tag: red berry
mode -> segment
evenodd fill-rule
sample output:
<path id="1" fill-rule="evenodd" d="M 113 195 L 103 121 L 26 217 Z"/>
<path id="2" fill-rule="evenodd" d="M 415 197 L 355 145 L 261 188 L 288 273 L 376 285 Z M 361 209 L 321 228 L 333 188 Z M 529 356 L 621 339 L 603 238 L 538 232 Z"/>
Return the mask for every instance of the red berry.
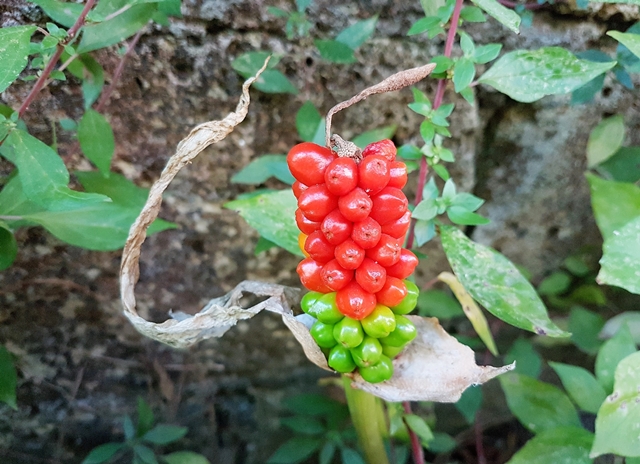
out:
<path id="1" fill-rule="evenodd" d="M 381 233 L 381 227 L 378 222 L 369 217 L 368 217 L 363 220 L 355 223 L 353 229 L 351 237 L 354 242 L 365 250 L 374 247 L 380 239 Z"/>
<path id="2" fill-rule="evenodd" d="M 305 190 L 300 196 L 298 200 L 298 205 L 307 218 L 314 221 L 322 221 L 326 215 L 338 207 L 338 198 L 330 193 L 324 184 L 312 186 Z"/>
<path id="3" fill-rule="evenodd" d="M 381 290 L 375 294 L 378 304 L 390 307 L 393 307 L 401 303 L 408 292 L 406 286 L 402 280 L 398 278 L 390 276 L 387 276 L 386 282 Z"/>
<path id="4" fill-rule="evenodd" d="M 304 190 L 308 189 L 308 186 L 298 181 L 295 181 L 292 186 L 292 190 L 294 195 L 296 199 L 298 199 Z"/>
<path id="5" fill-rule="evenodd" d="M 335 292 L 343 288 L 353 279 L 354 271 L 345 269 L 341 266 L 336 259 L 334 259 L 325 264 L 321 273 L 321 277 L 325 285 Z"/>
<path id="6" fill-rule="evenodd" d="M 392 237 L 390 235 L 382 234 L 377 245 L 371 248 L 366 251 L 366 256 L 375 261 L 382 266 L 387 267 L 391 266 L 398 262 L 401 256 L 402 244 L 400 240 Z"/>
<path id="7" fill-rule="evenodd" d="M 358 166 L 352 158 L 342 157 L 334 160 L 327 168 L 324 175 L 325 182 L 329 191 L 335 195 L 343 195 L 354 189 L 358 183 Z"/>
<path id="8" fill-rule="evenodd" d="M 392 222 L 382 225 L 382 233 L 389 235 L 395 238 L 402 239 L 404 240 L 406 234 L 410 226 L 411 222 L 411 212 L 407 211 L 399 218 Z"/>
<path id="9" fill-rule="evenodd" d="M 359 188 L 356 188 L 345 195 L 340 197 L 338 201 L 339 209 L 345 218 L 351 221 L 355 222 L 363 220 L 370 214 L 373 204 L 371 199 L 363 189 Z"/>
<path id="10" fill-rule="evenodd" d="M 300 278 L 303 285 L 309 290 L 321 293 L 330 293 L 331 289 L 324 284 L 321 277 L 322 265 L 318 263 L 311 258 L 306 258 L 299 263 L 296 270 Z"/>
<path id="11" fill-rule="evenodd" d="M 391 266 L 387 267 L 387 275 L 401 279 L 405 279 L 414 272 L 415 269 L 418 264 L 418 259 L 414 253 L 406 249 L 402 249 L 400 255 L 400 259 L 396 263 Z"/>
<path id="12" fill-rule="evenodd" d="M 358 167 L 358 174 L 359 178 L 358 182 L 358 186 L 370 194 L 374 194 L 382 190 L 388 183 L 390 179 L 389 164 L 387 160 L 384 156 L 376 155 L 373 155 L 363 158 Z"/>
<path id="13" fill-rule="evenodd" d="M 390 164 L 389 170 L 390 172 L 390 178 L 389 182 L 387 186 L 396 188 L 401 189 L 406 185 L 408 178 L 407 168 L 405 163 L 399 161 L 395 161 Z"/>
<path id="14" fill-rule="evenodd" d="M 396 147 L 390 139 L 386 139 L 370 144 L 364 149 L 362 153 L 365 158 L 372 155 L 381 155 L 385 157 L 390 162 L 394 161 L 396 157 L 397 151 Z"/>
<path id="15" fill-rule="evenodd" d="M 371 259 L 365 258 L 361 265 L 355 272 L 355 278 L 358 284 L 366 291 L 370 293 L 377 293 L 382 289 L 385 283 L 387 274 L 385 268 Z"/>
<path id="16" fill-rule="evenodd" d="M 352 232 L 353 223 L 345 218 L 338 209 L 335 209 L 325 217 L 321 224 L 321 229 L 329 243 L 335 245 L 339 245 L 349 238 Z"/>
<path id="17" fill-rule="evenodd" d="M 352 281 L 346 286 L 337 292 L 336 297 L 336 301 L 339 311 L 346 316 L 356 320 L 360 320 L 368 316 L 376 308 L 376 298 L 373 294 L 366 291 L 356 282 Z"/>
<path id="18" fill-rule="evenodd" d="M 392 222 L 401 217 L 407 211 L 408 201 L 406 197 L 402 191 L 393 187 L 386 187 L 378 194 L 372 197 L 373 206 L 370 215 L 374 219 L 382 225 Z"/>
<path id="19" fill-rule="evenodd" d="M 347 239 L 347 240 L 335 247 L 335 258 L 342 267 L 346 269 L 357 269 L 361 264 L 365 258 L 365 251 L 351 239 Z"/>
<path id="20" fill-rule="evenodd" d="M 303 212 L 298 208 L 295 213 L 295 217 L 296 223 L 301 232 L 307 235 L 311 234 L 315 231 L 320 229 L 321 225 L 321 222 L 312 221 L 305 216 Z"/>
<path id="21" fill-rule="evenodd" d="M 320 263 L 326 263 L 334 258 L 335 246 L 329 243 L 322 232 L 318 230 L 310 234 L 306 239 L 304 248 L 311 258 Z"/>
<path id="22" fill-rule="evenodd" d="M 291 172 L 295 179 L 308 186 L 319 184 L 324 182 L 324 174 L 326 169 L 329 165 L 336 157 L 329 149 L 310 142 L 304 142 L 293 147 L 289 152 L 287 156 L 287 163 Z"/>

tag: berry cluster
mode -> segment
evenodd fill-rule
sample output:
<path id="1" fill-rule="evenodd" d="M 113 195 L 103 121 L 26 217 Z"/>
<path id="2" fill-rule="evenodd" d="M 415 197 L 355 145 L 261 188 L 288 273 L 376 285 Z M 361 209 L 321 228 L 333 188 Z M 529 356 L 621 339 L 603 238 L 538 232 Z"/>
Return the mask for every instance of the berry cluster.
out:
<path id="1" fill-rule="evenodd" d="M 287 157 L 288 167 L 296 180 L 292 189 L 298 201 L 296 222 L 301 232 L 299 242 L 306 257 L 296 269 L 304 286 L 311 291 L 302 299 L 302 310 L 317 319 L 311 329 L 311 334 L 328 357 L 329 366 L 339 372 L 352 372 L 357 366 L 363 378 L 372 383 L 388 380 L 394 371 L 391 361 L 416 335 L 415 326 L 404 315 L 413 310 L 417 303 L 418 288 L 406 279 L 419 263 L 417 257 L 402 246 L 411 220 L 407 199 L 402 190 L 407 181 L 406 164 L 395 160 L 396 148 L 389 139 L 367 145 L 359 158 L 339 157 L 329 149 L 312 143 L 301 143 L 292 148 Z"/>

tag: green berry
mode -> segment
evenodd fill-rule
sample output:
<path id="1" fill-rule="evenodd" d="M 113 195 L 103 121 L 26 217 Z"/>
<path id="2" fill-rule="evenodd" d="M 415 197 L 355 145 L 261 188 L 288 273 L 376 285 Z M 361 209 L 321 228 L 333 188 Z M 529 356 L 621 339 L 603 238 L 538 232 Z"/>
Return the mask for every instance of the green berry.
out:
<path id="1" fill-rule="evenodd" d="M 332 292 L 324 295 L 317 300 L 313 306 L 312 310 L 315 314 L 315 317 L 320 321 L 326 324 L 334 324 L 344 318 L 344 316 L 338 309 L 336 302 L 336 293 Z"/>
<path id="2" fill-rule="evenodd" d="M 418 301 L 419 291 L 418 287 L 412 282 L 408 280 L 403 280 L 404 283 L 407 289 L 407 294 L 403 300 L 399 304 L 395 306 L 390 308 L 394 313 L 400 315 L 404 315 L 410 313 L 416 306 Z"/>
<path id="3" fill-rule="evenodd" d="M 334 325 L 330 324 L 326 324 L 320 321 L 316 321 L 311 327 L 310 332 L 312 336 L 318 345 L 322 348 L 331 348 L 336 345 L 337 342 L 333 335 Z"/>
<path id="4" fill-rule="evenodd" d="M 367 367 L 360 367 L 359 372 L 364 380 L 370 383 L 379 383 L 390 379 L 393 374 L 393 365 L 391 359 L 384 355 L 382 355 L 377 363 Z"/>
<path id="5" fill-rule="evenodd" d="M 304 295 L 301 300 L 300 304 L 302 311 L 316 318 L 313 308 L 317 300 L 325 294 L 321 294 L 323 293 L 315 292 L 311 291 Z"/>
<path id="6" fill-rule="evenodd" d="M 363 328 L 360 321 L 346 317 L 336 323 L 333 329 L 333 336 L 338 343 L 347 348 L 354 348 L 362 343 L 364 336 Z"/>
<path id="7" fill-rule="evenodd" d="M 377 305 L 372 313 L 360 321 L 364 330 L 370 337 L 379 338 L 385 337 L 391 333 L 395 329 L 396 323 L 395 316 L 388 306 L 381 305 Z"/>
<path id="8" fill-rule="evenodd" d="M 331 350 L 328 357 L 328 365 L 336 371 L 342 373 L 348 373 L 353 371 L 356 367 L 350 352 L 348 348 L 346 348 L 340 344 L 336 344 Z"/>
<path id="9" fill-rule="evenodd" d="M 406 317 L 398 315 L 396 318 L 396 328 L 389 335 L 381 339 L 380 342 L 386 345 L 400 347 L 405 345 L 416 337 L 417 333 L 417 330 L 414 324 Z"/>
<path id="10" fill-rule="evenodd" d="M 401 353 L 404 349 L 406 345 L 405 345 L 398 347 L 388 345 L 384 344 L 381 343 L 382 349 L 382 354 L 392 359 L 393 359 Z"/>
<path id="11" fill-rule="evenodd" d="M 368 367 L 378 362 L 383 352 L 382 346 L 378 340 L 372 337 L 365 336 L 361 344 L 356 347 L 351 349 L 351 353 L 354 361 L 359 368 Z"/>

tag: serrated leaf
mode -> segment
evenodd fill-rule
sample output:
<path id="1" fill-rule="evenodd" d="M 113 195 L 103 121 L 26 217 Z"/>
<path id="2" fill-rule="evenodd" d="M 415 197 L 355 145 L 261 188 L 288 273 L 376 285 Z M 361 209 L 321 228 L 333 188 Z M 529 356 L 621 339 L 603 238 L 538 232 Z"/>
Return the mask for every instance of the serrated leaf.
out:
<path id="1" fill-rule="evenodd" d="M 18 248 L 14 234 L 9 227 L 4 221 L 0 221 L 0 271 L 7 269 L 12 265 L 17 255 Z M 2 372 L 1 367 L 0 372 Z"/>
<path id="2" fill-rule="evenodd" d="M 142 4 L 133 6 L 127 10 L 107 21 L 86 25 L 79 45 L 78 44 L 77 53 L 85 53 L 112 45 L 116 44 L 130 37 L 146 25 L 153 15 L 156 10 L 156 5 L 146 4 Z"/>
<path id="3" fill-rule="evenodd" d="M 322 443 L 320 439 L 308 437 L 294 437 L 280 446 L 272 456 L 267 460 L 267 464 L 296 464 L 302 462 L 310 456 L 315 453 Z"/>
<path id="4" fill-rule="evenodd" d="M 375 142 L 385 139 L 391 139 L 395 133 L 397 127 L 395 124 L 390 126 L 386 126 L 364 132 L 354 137 L 351 141 L 359 148 L 364 149 L 368 145 Z"/>
<path id="5" fill-rule="evenodd" d="M 635 218 L 640 216 L 640 188 L 632 184 L 605 180 L 591 174 L 587 174 L 586 176 L 590 186 L 592 207 L 595 215 L 596 222 L 605 241 L 614 236 L 614 231 L 619 231 L 629 222 Z"/>
<path id="6" fill-rule="evenodd" d="M 17 379 L 17 375 L 13 359 L 8 350 L 2 345 L 0 345 L 0 402 L 3 402 L 15 410 L 17 410 L 16 393 Z"/>
<path id="7" fill-rule="evenodd" d="M 178 451 L 161 457 L 168 464 L 210 464 L 210 462 L 207 458 L 200 454 L 194 452 L 188 451 Z"/>
<path id="8" fill-rule="evenodd" d="M 520 16 L 514 11 L 502 5 L 495 0 L 472 0 L 474 4 L 475 4 L 499 22 L 515 33 L 518 33 L 521 20 Z"/>
<path id="9" fill-rule="evenodd" d="M 264 237 L 280 246 L 295 255 L 302 256 L 298 243 L 299 232 L 294 219 L 297 202 L 291 190 L 287 189 L 282 191 L 266 193 L 245 199 L 229 202 L 223 205 L 227 208 L 235 210 L 253 227 Z"/>
<path id="10" fill-rule="evenodd" d="M 360 46 L 368 39 L 369 39 L 375 30 L 378 16 L 376 15 L 368 19 L 359 21 L 343 30 L 343 31 L 339 33 L 335 40 L 344 44 L 353 50 L 357 49 Z"/>
<path id="11" fill-rule="evenodd" d="M 2 65 L 0 68 L 0 92 L 3 92 L 11 83 L 15 81 L 27 64 L 30 47 L 30 38 L 37 26 L 14 26 L 0 29 L 0 61 Z"/>
<path id="12" fill-rule="evenodd" d="M 580 427 L 580 421 L 577 412 L 568 397 L 558 388 L 550 384 L 542 382 L 524 375 L 511 373 L 498 377 L 506 397 L 509 408 L 516 418 L 527 428 L 536 434 L 562 426 L 571 426 Z"/>
<path id="13" fill-rule="evenodd" d="M 86 157 L 94 163 L 94 164 L 106 178 L 109 174 L 110 166 L 115 149 L 115 138 L 111 126 L 104 116 L 92 109 L 88 109 L 83 116 L 78 125 L 78 137 L 81 148 Z"/>
<path id="14" fill-rule="evenodd" d="M 537 378 L 540 374 L 542 366 L 542 359 L 535 349 L 533 345 L 529 340 L 522 338 L 518 338 L 513 344 L 507 353 L 506 353 L 504 361 L 508 363 L 516 362 L 515 373 L 525 375 L 532 378 Z"/>
<path id="15" fill-rule="evenodd" d="M 570 335 L 556 326 L 549 318 L 544 305 L 531 285 L 520 273 L 512 262 L 491 248 L 472 242 L 457 228 L 449 226 L 441 226 L 442 244 L 448 259 L 457 277 L 474 299 L 483 305 L 486 309 L 497 317 L 514 326 L 540 334 L 556 337 L 564 337 Z"/>
<path id="16" fill-rule="evenodd" d="M 590 133 L 587 145 L 587 155 L 588 167 L 591 168 L 609 159 L 622 145 L 625 135 L 624 117 L 621 115 L 613 115 L 615 116 L 603 119 Z"/>
<path id="17" fill-rule="evenodd" d="M 158 445 L 164 445 L 178 440 L 184 437 L 188 431 L 187 427 L 176 426 L 172 425 L 159 424 L 144 434 L 142 438 L 144 441 Z"/>
<path id="18" fill-rule="evenodd" d="M 623 456 L 640 457 L 640 435 L 638 431 L 638 417 L 640 417 L 640 391 L 638 387 L 640 383 L 640 352 L 635 352 L 621 360 L 615 371 L 615 378 L 614 391 L 604 402 L 598 412 L 595 427 L 595 438 L 591 452 L 589 457 L 596 457 L 606 453 L 613 453 Z"/>
<path id="19" fill-rule="evenodd" d="M 311 101 L 306 101 L 297 112 L 296 117 L 296 128 L 300 137 L 303 141 L 324 144 L 324 129 L 325 125 L 324 120 L 316 108 Z M 322 137 L 321 142 L 317 141 L 318 136 Z"/>
<path id="20" fill-rule="evenodd" d="M 636 351 L 636 346 L 633 338 L 627 326 L 622 326 L 618 332 L 610 339 L 605 342 L 600 349 L 596 358 L 595 367 L 596 377 L 607 393 L 612 391 L 614 384 L 614 375 L 616 367 L 620 361 Z"/>
<path id="21" fill-rule="evenodd" d="M 97 447 L 92 450 L 82 462 L 82 464 L 100 464 L 105 462 L 112 458 L 113 456 L 125 446 L 124 443 L 107 443 Z"/>
<path id="22" fill-rule="evenodd" d="M 548 464 L 552 463 L 583 464 L 591 464 L 592 460 L 589 457 L 589 451 L 592 445 L 594 437 L 593 434 L 580 427 L 559 427 L 544 431 L 532 438 L 509 460 L 507 464 Z"/>
<path id="23" fill-rule="evenodd" d="M 486 84 L 520 102 L 533 102 L 547 95 L 568 93 L 580 87 L 614 66 L 616 62 L 601 63 L 580 59 L 562 47 L 547 47 L 536 50 L 521 50 L 510 52 L 504 55 L 484 74 L 479 78 L 478 82 Z"/>
<path id="24" fill-rule="evenodd" d="M 334 40 L 315 40 L 314 42 L 322 58 L 331 62 L 342 64 L 348 64 L 356 61 L 353 51 L 350 47 L 341 42 Z"/>
<path id="25" fill-rule="evenodd" d="M 604 284 L 611 285 L 623 288 L 633 293 L 640 294 L 640 215 L 619 229 L 614 230 L 611 237 L 605 239 L 603 247 L 603 255 L 600 260 L 601 268 L 596 279 L 599 284 Z"/>
<path id="26" fill-rule="evenodd" d="M 563 386 L 575 403 L 583 410 L 596 414 L 606 396 L 606 392 L 591 373 L 582 367 L 561 363 L 549 362 L 549 364 L 560 378 Z"/>
<path id="27" fill-rule="evenodd" d="M 266 154 L 252 161 L 240 171 L 231 177 L 231 183 L 237 183 L 255 185 L 261 184 L 271 177 L 274 177 L 281 181 L 290 185 L 295 181 L 289 170 L 286 160 L 286 155 L 272 154 Z"/>

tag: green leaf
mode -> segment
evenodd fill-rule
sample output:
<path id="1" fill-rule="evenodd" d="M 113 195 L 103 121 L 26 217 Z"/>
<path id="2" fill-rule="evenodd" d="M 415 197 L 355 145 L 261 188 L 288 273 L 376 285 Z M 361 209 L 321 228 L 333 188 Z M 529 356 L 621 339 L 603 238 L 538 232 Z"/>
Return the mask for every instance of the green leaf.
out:
<path id="1" fill-rule="evenodd" d="M 68 28 L 73 26 L 83 9 L 84 5 L 75 3 L 55 1 L 56 0 L 28 0 L 32 3 L 34 3 L 42 8 L 47 15 L 56 22 Z"/>
<path id="2" fill-rule="evenodd" d="M 430 428 L 424 420 L 424 419 L 417 415 L 413 414 L 406 414 L 402 417 L 411 430 L 424 442 L 430 442 L 433 438 L 433 434 Z"/>
<path id="3" fill-rule="evenodd" d="M 491 221 L 476 213 L 467 210 L 466 208 L 458 206 L 452 206 L 447 209 L 447 215 L 451 221 L 455 224 L 464 225 L 478 225 L 487 224 Z"/>
<path id="4" fill-rule="evenodd" d="M 306 142 L 313 142 L 320 145 L 324 145 L 325 129 L 325 122 L 316 108 L 311 101 L 306 101 L 299 110 L 296 115 L 296 128 L 301 139 Z"/>
<path id="5" fill-rule="evenodd" d="M 83 116 L 78 125 L 78 137 L 81 149 L 87 158 L 92 161 L 104 176 L 108 177 L 112 158 L 115 150 L 115 141 L 113 132 L 109 123 L 103 115 L 92 109 L 88 109 Z"/>
<path id="6" fill-rule="evenodd" d="M 366 464 L 363 459 L 357 451 L 351 448 L 347 447 L 343 447 L 341 450 L 341 458 L 342 464 Z"/>
<path id="7" fill-rule="evenodd" d="M 420 292 L 417 305 L 420 315 L 423 316 L 437 317 L 439 319 L 447 319 L 465 315 L 460 304 L 457 300 L 448 294 L 440 290 L 428 290 Z"/>
<path id="8" fill-rule="evenodd" d="M 520 16 L 514 11 L 502 5 L 495 0 L 472 0 L 474 4 L 475 4 L 495 19 L 513 32 L 518 33 L 521 20 Z"/>
<path id="9" fill-rule="evenodd" d="M 419 247 L 426 243 L 435 237 L 436 233 L 434 220 L 427 221 L 423 220 L 418 220 L 415 224 L 414 229 L 414 233 L 416 241 L 417 246 Z"/>
<path id="10" fill-rule="evenodd" d="M 606 239 L 603 246 L 603 255 L 600 260 L 601 268 L 597 278 L 597 283 L 612 285 L 623 288 L 633 293 L 640 294 L 640 242 L 638 239 L 640 236 L 640 216 L 638 216 L 620 229 L 613 231 L 613 236 Z"/>
<path id="11" fill-rule="evenodd" d="M 17 410 L 16 393 L 17 379 L 17 375 L 12 356 L 6 348 L 2 345 L 0 345 L 0 401 L 5 403 L 15 410 Z"/>
<path id="12" fill-rule="evenodd" d="M 299 232 L 294 218 L 297 202 L 291 190 L 287 189 L 282 191 L 266 193 L 250 198 L 229 202 L 223 205 L 227 208 L 235 210 L 253 227 L 264 237 L 280 246 L 295 255 L 302 256 L 298 243 Z"/>
<path id="13" fill-rule="evenodd" d="M 261 184 L 271 177 L 275 177 L 279 180 L 290 185 L 295 181 L 288 168 L 286 160 L 286 155 L 272 154 L 268 154 L 260 157 L 252 161 L 239 172 L 232 176 L 231 182 L 244 184 L 257 185 Z"/>
<path id="14" fill-rule="evenodd" d="M 430 198 L 427 198 L 420 202 L 415 208 L 412 213 L 412 218 L 420 220 L 430 220 L 434 218 L 438 212 L 438 206 L 435 200 Z"/>
<path id="15" fill-rule="evenodd" d="M 272 57 L 267 65 L 267 69 L 272 69 L 277 65 L 280 60 L 280 56 L 266 51 L 258 51 L 254 52 L 250 52 L 240 55 L 232 61 L 231 65 L 234 70 L 239 73 L 242 77 L 247 78 L 254 76 L 257 72 L 264 64 L 265 60 L 270 56 Z"/>
<path id="16" fill-rule="evenodd" d="M 152 410 L 150 406 L 144 401 L 142 397 L 138 397 L 137 400 L 138 422 L 137 425 L 136 436 L 140 437 L 152 429 L 154 421 L 154 415 Z"/>
<path id="17" fill-rule="evenodd" d="M 576 404 L 583 410 L 592 413 L 596 413 L 607 396 L 605 390 L 591 373 L 582 367 L 561 363 L 549 362 L 549 364 L 554 370 L 560 378 L 565 389 Z"/>
<path id="18" fill-rule="evenodd" d="M 319 456 L 319 464 L 330 464 L 333 460 L 336 450 L 336 444 L 331 441 L 325 443 L 320 451 Z"/>
<path id="19" fill-rule="evenodd" d="M 453 79 L 455 91 L 458 92 L 469 86 L 469 85 L 473 80 L 475 76 L 475 68 L 474 64 L 472 60 L 467 58 L 461 58 L 454 64 L 454 74 Z"/>
<path id="20" fill-rule="evenodd" d="M 604 325 L 604 320 L 600 315 L 578 306 L 571 309 L 568 328 L 572 334 L 571 338 L 574 344 L 581 350 L 592 355 L 596 354 L 603 342 L 599 338 L 599 334 Z"/>
<path id="21" fill-rule="evenodd" d="M 572 92 L 571 103 L 572 105 L 576 105 L 585 104 L 590 102 L 594 99 L 596 95 L 604 86 L 605 74 L 601 74 L 587 83 Z"/>
<path id="22" fill-rule="evenodd" d="M 375 15 L 368 19 L 359 21 L 343 30 L 343 31 L 339 33 L 335 40 L 344 44 L 353 50 L 357 49 L 360 46 L 368 39 L 369 39 L 375 30 L 378 17 L 379 16 Z"/>
<path id="23" fill-rule="evenodd" d="M 558 388 L 550 384 L 542 382 L 524 375 L 509 373 L 498 377 L 506 397 L 509 408 L 516 418 L 527 428 L 535 434 L 561 426 L 573 426 L 580 427 L 580 421 L 577 412 L 568 397 Z"/>
<path id="24" fill-rule="evenodd" d="M 614 392 L 605 400 L 597 414 L 595 429 L 595 439 L 590 456 L 596 457 L 606 453 L 613 453 L 623 456 L 640 457 L 640 435 L 638 431 L 638 419 L 640 415 L 640 391 L 638 387 L 640 383 L 640 352 L 636 352 L 622 359 L 615 371 L 615 377 Z"/>
<path id="25" fill-rule="evenodd" d="M 485 22 L 486 18 L 484 14 L 480 8 L 471 6 L 467 6 L 462 8 L 460 15 L 461 19 L 468 22 Z"/>
<path id="26" fill-rule="evenodd" d="M 119 451 L 125 446 L 123 443 L 107 443 L 97 447 L 92 450 L 82 462 L 82 464 L 99 464 L 107 461 L 110 459 Z"/>
<path id="27" fill-rule="evenodd" d="M 617 333 L 622 326 L 626 325 L 635 343 L 640 345 L 640 311 L 628 311 L 617 315 L 606 322 L 600 333 L 600 338 L 612 338 L 616 332 Z"/>
<path id="28" fill-rule="evenodd" d="M 639 147 L 621 147 L 613 156 L 598 166 L 597 170 L 612 180 L 620 182 L 631 183 L 637 183 L 640 178 L 640 149 Z"/>
<path id="29" fill-rule="evenodd" d="M 395 133 L 397 127 L 395 124 L 390 126 L 386 126 L 364 132 L 358 135 L 351 140 L 355 145 L 362 149 L 364 149 L 368 145 L 375 142 L 385 139 L 391 139 Z"/>
<path id="30" fill-rule="evenodd" d="M 549 318 L 544 305 L 531 285 L 520 273 L 512 262 L 491 248 L 472 242 L 457 228 L 449 226 L 441 226 L 442 244 L 448 259 L 457 277 L 474 299 L 483 305 L 486 309 L 497 317 L 514 326 L 540 334 L 555 337 L 564 337 L 570 335 L 557 327 Z"/>
<path id="31" fill-rule="evenodd" d="M 538 287 L 538 293 L 541 295 L 559 295 L 567 291 L 573 279 L 566 273 L 562 271 L 556 271 L 543 280 Z"/>
<path id="32" fill-rule="evenodd" d="M 544 431 L 532 438 L 509 460 L 507 464 L 549 464 L 553 463 L 582 464 L 591 464 L 592 460 L 589 457 L 589 451 L 592 445 L 594 439 L 593 434 L 580 427 L 559 427 Z"/>
<path id="33" fill-rule="evenodd" d="M 288 410 L 294 413 L 301 415 L 333 417 L 344 417 L 348 412 L 347 407 L 343 404 L 326 396 L 315 394 L 301 394 L 289 397 L 284 400 L 282 405 Z"/>
<path id="34" fill-rule="evenodd" d="M 0 192 L 0 215 L 19 216 L 32 212 L 41 210 L 41 207 L 34 203 L 28 200 L 23 190 L 19 175 L 13 175 L 11 177 Z"/>
<path id="35" fill-rule="evenodd" d="M 253 85 L 257 89 L 266 93 L 284 93 L 297 94 L 298 91 L 284 74 L 277 70 L 271 69 L 267 69 L 257 78 Z"/>
<path id="36" fill-rule="evenodd" d="M 617 31 L 608 31 L 606 34 L 614 38 L 623 45 L 632 53 L 637 57 L 640 57 L 640 35 L 631 33 L 624 33 Z M 630 3 L 640 4 L 636 1 L 630 1 Z"/>
<path id="37" fill-rule="evenodd" d="M 149 448 L 143 445 L 138 444 L 133 447 L 135 455 L 145 464 L 159 464 L 152 449 Z"/>
<path id="38" fill-rule="evenodd" d="M 321 421 L 320 421 L 308 416 L 292 416 L 294 417 L 283 418 L 280 420 L 281 424 L 289 428 L 297 433 L 308 435 L 318 435 L 325 432 L 325 428 Z"/>
<path id="39" fill-rule="evenodd" d="M 126 415 L 123 420 L 123 430 L 124 432 L 125 440 L 132 440 L 136 435 L 136 430 L 134 426 L 133 422 L 130 416 Z"/>
<path id="40" fill-rule="evenodd" d="M 161 424 L 156 426 L 143 435 L 142 439 L 147 442 L 159 445 L 164 445 L 178 440 L 184 437 L 188 431 L 187 427 Z"/>
<path id="41" fill-rule="evenodd" d="M 629 222 L 640 215 L 640 188 L 632 184 L 604 180 L 592 174 L 587 174 L 586 176 L 590 186 L 592 206 L 597 224 L 605 241 L 615 236 L 613 231 L 619 231 Z"/>
<path id="42" fill-rule="evenodd" d="M 486 84 L 520 102 L 533 102 L 547 95 L 568 93 L 580 87 L 614 66 L 616 62 L 601 63 L 580 59 L 562 47 L 547 47 L 536 50 L 517 50 L 504 55 L 484 74 L 480 78 L 478 82 Z"/>
<path id="43" fill-rule="evenodd" d="M 4 222 L 0 220 L 0 271 L 4 270 L 10 267 L 16 258 L 18 249 L 16 240 L 9 226 Z"/>
<path id="44" fill-rule="evenodd" d="M 455 404 L 456 409 L 461 413 L 469 424 L 473 424 L 477 413 L 482 405 L 482 388 L 478 385 L 472 385 L 464 391 L 459 400 Z"/>
<path id="45" fill-rule="evenodd" d="M 84 107 L 87 111 L 91 106 L 99 97 L 104 84 L 104 71 L 102 67 L 94 58 L 87 54 L 80 55 L 80 61 L 84 67 L 82 82 L 82 90 L 84 101 Z"/>
<path id="46" fill-rule="evenodd" d="M 322 443 L 320 439 L 308 437 L 294 437 L 280 446 L 272 456 L 267 460 L 267 464 L 296 464 L 302 462 L 310 456 L 315 453 Z"/>
<path id="47" fill-rule="evenodd" d="M 516 366 L 513 372 L 525 375 L 536 379 L 540 374 L 542 366 L 542 359 L 535 349 L 533 345 L 529 340 L 522 338 L 518 338 L 513 344 L 507 353 L 504 362 L 509 363 L 516 362 Z"/>
<path id="48" fill-rule="evenodd" d="M 347 64 L 356 62 L 352 49 L 343 43 L 335 40 L 315 40 L 314 42 L 319 51 L 322 58 L 331 62 L 342 64 Z"/>
<path id="49" fill-rule="evenodd" d="M 0 92 L 3 92 L 11 83 L 15 81 L 27 64 L 30 46 L 30 38 L 37 26 L 15 26 L 0 29 L 0 61 L 2 65 L 0 68 Z"/>
<path id="50" fill-rule="evenodd" d="M 624 117 L 621 115 L 613 115 L 615 116 L 603 119 L 590 133 L 587 145 L 587 155 L 588 167 L 591 168 L 609 159 L 622 145 L 625 135 Z"/>
<path id="51" fill-rule="evenodd" d="M 117 173 L 111 173 L 107 179 L 97 171 L 75 171 L 74 174 L 78 179 L 86 191 L 105 195 L 111 199 L 114 203 L 140 210 L 142 209 L 148 197 L 149 189 L 139 187 L 122 175 Z"/>
<path id="52" fill-rule="evenodd" d="M 408 160 L 419 160 L 423 155 L 419 148 L 413 145 L 406 144 L 399 147 L 397 151 L 397 156 L 403 159 Z"/>
<path id="53" fill-rule="evenodd" d="M 473 56 L 473 61 L 477 64 L 485 64 L 495 59 L 499 54 L 502 48 L 502 44 L 489 44 L 477 47 Z"/>
<path id="54" fill-rule="evenodd" d="M 127 10 L 109 20 L 103 22 L 86 25 L 79 45 L 77 49 L 77 53 L 84 53 L 116 44 L 130 37 L 146 25 L 153 15 L 156 10 L 156 5 L 148 4 L 142 4 L 133 6 Z"/>
<path id="55" fill-rule="evenodd" d="M 435 16 L 430 16 L 428 17 L 422 18 L 414 23 L 407 32 L 407 36 L 410 36 L 432 31 L 433 30 L 442 30 L 441 25 L 442 22 L 439 17 Z"/>
<path id="56" fill-rule="evenodd" d="M 210 464 L 210 462 L 207 458 L 200 454 L 194 452 L 188 451 L 178 451 L 161 457 L 168 464 Z"/>
<path id="57" fill-rule="evenodd" d="M 268 240 L 263 237 L 259 237 L 255 247 L 254 250 L 254 255 L 257 256 L 261 253 L 273 248 L 277 247 L 278 245 Z"/>
<path id="58" fill-rule="evenodd" d="M 614 385 L 614 374 L 616 367 L 620 361 L 636 351 L 636 346 L 627 325 L 621 327 L 615 336 L 605 342 L 600 349 L 596 358 L 595 367 L 596 377 L 607 393 L 612 392 Z"/>

